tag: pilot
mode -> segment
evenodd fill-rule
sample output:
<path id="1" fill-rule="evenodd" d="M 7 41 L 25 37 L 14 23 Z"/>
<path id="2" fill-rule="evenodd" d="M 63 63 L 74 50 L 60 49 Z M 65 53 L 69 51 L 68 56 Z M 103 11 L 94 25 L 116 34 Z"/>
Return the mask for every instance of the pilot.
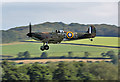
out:
<path id="1" fill-rule="evenodd" d="M 59 33 L 60 33 L 59 29 L 58 32 Z"/>
<path id="2" fill-rule="evenodd" d="M 58 30 L 56 30 L 56 33 L 58 33 Z"/>
<path id="3" fill-rule="evenodd" d="M 58 30 L 56 30 L 56 33 L 60 33 L 60 31 Z"/>

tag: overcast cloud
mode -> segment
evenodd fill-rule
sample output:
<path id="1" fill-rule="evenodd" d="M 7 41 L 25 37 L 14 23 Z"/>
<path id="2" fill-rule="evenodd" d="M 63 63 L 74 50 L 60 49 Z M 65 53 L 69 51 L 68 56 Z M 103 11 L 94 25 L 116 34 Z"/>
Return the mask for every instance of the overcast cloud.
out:
<path id="1" fill-rule="evenodd" d="M 44 2 L 46 3 L 40 2 L 25 2 L 17 3 L 19 2 L 15 2 L 13 3 L 3 3 L 2 8 L 2 29 L 7 29 L 12 28 L 17 26 L 28 25 L 29 22 L 32 22 L 32 24 L 37 24 L 45 22 L 63 22 L 68 24 L 74 22 L 74 23 L 87 24 L 101 24 L 103 23 L 117 25 L 118 21 L 117 22 L 118 16 L 118 7 L 117 2 L 71 2 L 73 3 L 65 2 Z"/>
<path id="2" fill-rule="evenodd" d="M 120 0 L 1 0 L 4 2 L 118 2 Z"/>

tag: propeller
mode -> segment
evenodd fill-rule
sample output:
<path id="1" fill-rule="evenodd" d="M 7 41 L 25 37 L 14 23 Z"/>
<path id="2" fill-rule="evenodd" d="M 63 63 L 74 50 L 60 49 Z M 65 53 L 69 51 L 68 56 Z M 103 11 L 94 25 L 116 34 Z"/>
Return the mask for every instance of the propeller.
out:
<path id="1" fill-rule="evenodd" d="M 31 23 L 29 23 L 29 33 L 31 33 L 32 28 L 31 27 Z"/>
<path id="2" fill-rule="evenodd" d="M 29 23 L 29 33 L 27 35 L 28 37 L 32 37 L 32 31 L 31 33 L 32 30 L 31 23 Z"/>

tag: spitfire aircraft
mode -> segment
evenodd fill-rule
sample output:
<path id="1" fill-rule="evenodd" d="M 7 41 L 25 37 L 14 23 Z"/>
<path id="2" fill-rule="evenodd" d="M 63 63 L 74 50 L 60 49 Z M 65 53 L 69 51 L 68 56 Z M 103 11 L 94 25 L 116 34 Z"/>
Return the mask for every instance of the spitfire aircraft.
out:
<path id="1" fill-rule="evenodd" d="M 28 32 L 27 36 L 39 41 L 41 41 L 43 44 L 44 45 L 39 48 L 43 51 L 46 50 L 50 49 L 49 48 L 48 43 L 53 43 L 54 44 L 61 43 L 61 41 L 66 40 L 71 40 L 84 39 L 88 38 L 92 41 L 94 40 L 90 38 L 94 38 L 96 35 L 96 30 L 94 26 L 92 25 L 89 27 L 87 32 L 85 33 L 74 32 L 61 30 L 57 30 L 54 32 L 39 32 L 33 33 L 32 31 L 31 22 L 29 25 L 29 34 Z"/>

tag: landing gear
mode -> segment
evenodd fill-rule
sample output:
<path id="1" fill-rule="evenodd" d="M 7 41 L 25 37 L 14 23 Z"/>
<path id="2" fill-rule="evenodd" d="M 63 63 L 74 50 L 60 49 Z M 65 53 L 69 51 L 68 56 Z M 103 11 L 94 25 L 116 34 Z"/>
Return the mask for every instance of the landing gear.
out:
<path id="1" fill-rule="evenodd" d="M 90 41 L 93 41 L 93 39 L 90 39 Z"/>
<path id="2" fill-rule="evenodd" d="M 48 44 L 47 46 L 46 44 L 44 47 L 45 50 L 48 50 L 49 48 Z"/>
<path id="3" fill-rule="evenodd" d="M 44 46 L 41 46 L 40 48 L 43 52 L 44 50 Z"/>
<path id="4" fill-rule="evenodd" d="M 50 49 L 49 48 L 49 47 L 46 42 L 46 46 L 44 42 L 43 44 L 44 45 L 39 48 L 43 51 L 46 50 Z"/>

